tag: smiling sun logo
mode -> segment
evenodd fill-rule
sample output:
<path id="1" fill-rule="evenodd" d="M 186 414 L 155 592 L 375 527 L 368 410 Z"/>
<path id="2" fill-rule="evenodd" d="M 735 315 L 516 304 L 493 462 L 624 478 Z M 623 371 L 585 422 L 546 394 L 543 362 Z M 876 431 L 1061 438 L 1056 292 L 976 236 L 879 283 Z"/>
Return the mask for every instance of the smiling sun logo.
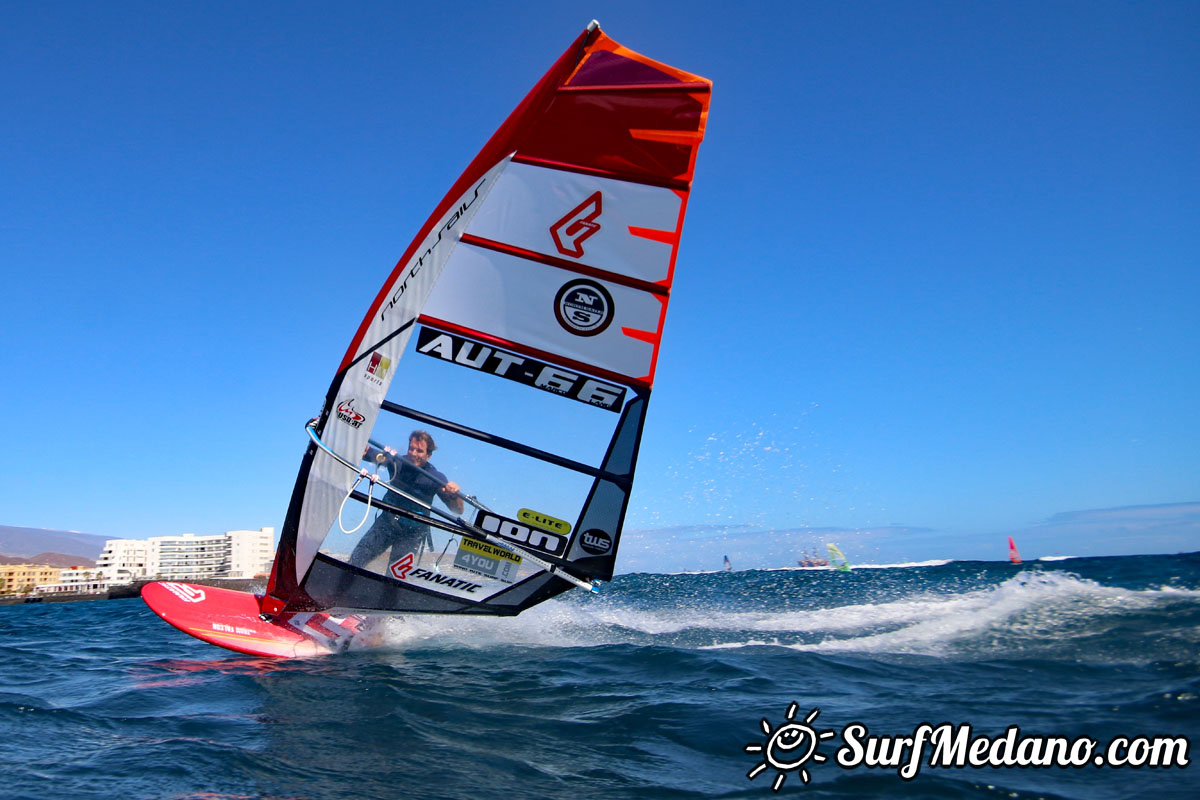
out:
<path id="1" fill-rule="evenodd" d="M 810 760 L 819 763 L 826 761 L 827 757 L 817 751 L 820 741 L 837 735 L 834 730 L 816 731 L 811 725 L 820 713 L 820 708 L 814 708 L 804 719 L 803 724 L 794 721 L 798 707 L 797 703 L 792 702 L 785 713 L 786 721 L 774 730 L 767 719 L 761 719 L 761 727 L 767 738 L 763 744 L 752 743 L 745 746 L 745 753 L 763 753 L 763 761 L 754 766 L 746 775 L 751 780 L 770 766 L 778 771 L 771 789 L 777 792 L 781 788 L 789 771 L 798 770 L 804 785 L 810 781 L 810 776 L 804 765 Z"/>

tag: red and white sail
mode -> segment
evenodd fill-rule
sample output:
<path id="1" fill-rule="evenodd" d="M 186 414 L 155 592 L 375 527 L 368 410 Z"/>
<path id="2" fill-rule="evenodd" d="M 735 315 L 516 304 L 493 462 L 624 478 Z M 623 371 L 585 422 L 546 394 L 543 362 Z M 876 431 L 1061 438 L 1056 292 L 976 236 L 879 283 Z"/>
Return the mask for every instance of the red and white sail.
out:
<path id="1" fill-rule="evenodd" d="M 631 486 L 647 401 L 651 392 L 698 146 L 704 135 L 711 85 L 708 80 L 654 61 L 617 44 L 593 24 L 577 38 L 512 113 L 439 203 L 376 295 L 334 377 L 310 447 L 301 466 L 264 605 L 266 613 L 334 607 L 390 610 L 512 614 L 591 578 L 611 578 Z M 354 522 L 380 513 L 378 489 L 369 507 L 356 470 L 370 438 L 403 449 L 412 426 L 430 430 L 441 445 L 433 462 L 480 502 L 460 519 L 434 508 L 430 546 L 367 568 L 347 564 Z"/>

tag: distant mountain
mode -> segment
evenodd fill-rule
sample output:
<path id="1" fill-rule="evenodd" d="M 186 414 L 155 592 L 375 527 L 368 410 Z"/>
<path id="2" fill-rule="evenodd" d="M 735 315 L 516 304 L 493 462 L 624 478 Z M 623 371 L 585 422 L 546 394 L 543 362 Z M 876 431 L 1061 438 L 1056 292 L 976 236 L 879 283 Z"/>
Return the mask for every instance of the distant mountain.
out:
<path id="1" fill-rule="evenodd" d="M 77 532 L 18 527 L 0 525 L 0 555 L 16 556 L 27 560 L 32 556 L 42 554 L 67 554 L 93 561 L 100 555 L 107 540 L 112 538 Z"/>
<path id="2" fill-rule="evenodd" d="M 28 558 L 9 556 L 0 556 L 0 565 L 25 564 L 43 565 L 62 568 L 76 566 L 91 568 L 95 566 L 95 561 L 84 557 L 57 553 L 41 553 Z"/>

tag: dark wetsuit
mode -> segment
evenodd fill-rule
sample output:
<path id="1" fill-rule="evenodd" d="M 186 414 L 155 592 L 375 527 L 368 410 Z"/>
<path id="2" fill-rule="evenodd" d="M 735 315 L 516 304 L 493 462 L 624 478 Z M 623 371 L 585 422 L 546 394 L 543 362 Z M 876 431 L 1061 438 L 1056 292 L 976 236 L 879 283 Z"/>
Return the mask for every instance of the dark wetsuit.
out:
<path id="1" fill-rule="evenodd" d="M 398 558 L 409 552 L 416 553 L 429 536 L 429 526 L 388 511 L 381 511 L 369 530 L 365 533 L 351 554 L 350 562 L 353 566 L 363 567 L 386 550 L 391 549 L 391 558 Z M 387 468 L 389 475 L 386 481 L 427 504 L 432 504 L 434 497 L 448 482 L 446 476 L 429 463 L 418 469 L 408 459 L 407 455 L 393 456 L 370 446 L 364 460 L 375 462 L 381 454 L 385 459 L 382 465 Z M 426 516 L 430 515 L 428 509 L 388 489 L 383 498 L 383 502 Z"/>

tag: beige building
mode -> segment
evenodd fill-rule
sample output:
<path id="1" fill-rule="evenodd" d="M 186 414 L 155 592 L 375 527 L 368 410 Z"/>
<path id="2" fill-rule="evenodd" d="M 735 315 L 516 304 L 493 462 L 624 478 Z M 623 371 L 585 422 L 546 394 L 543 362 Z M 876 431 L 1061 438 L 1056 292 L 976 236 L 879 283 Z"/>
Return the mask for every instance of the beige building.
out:
<path id="1" fill-rule="evenodd" d="M 0 596 L 9 595 L 22 595 L 30 593 L 39 585 L 57 583 L 60 578 L 61 568 L 43 565 L 23 564 L 12 565 L 0 565 Z"/>
<path id="2" fill-rule="evenodd" d="M 57 570 L 56 581 L 37 585 L 37 594 L 97 594 L 106 592 L 110 587 L 105 575 L 99 569 L 75 566 Z"/>

